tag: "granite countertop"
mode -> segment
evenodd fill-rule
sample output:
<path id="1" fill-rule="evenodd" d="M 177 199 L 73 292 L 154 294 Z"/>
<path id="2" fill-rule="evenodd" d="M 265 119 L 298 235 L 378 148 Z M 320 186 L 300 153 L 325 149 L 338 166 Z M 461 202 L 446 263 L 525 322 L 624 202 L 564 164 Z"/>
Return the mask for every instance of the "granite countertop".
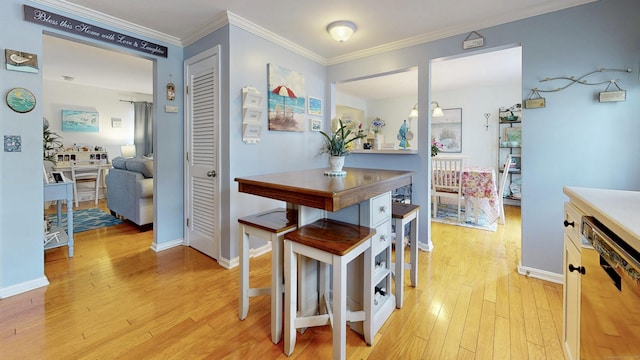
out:
<path id="1" fill-rule="evenodd" d="M 635 249 L 640 252 L 640 191 L 633 191 L 575 187 L 570 187 L 564 187 L 563 192 L 569 197 L 571 201 L 587 215 L 593 216 L 601 223 L 612 231 Z"/>

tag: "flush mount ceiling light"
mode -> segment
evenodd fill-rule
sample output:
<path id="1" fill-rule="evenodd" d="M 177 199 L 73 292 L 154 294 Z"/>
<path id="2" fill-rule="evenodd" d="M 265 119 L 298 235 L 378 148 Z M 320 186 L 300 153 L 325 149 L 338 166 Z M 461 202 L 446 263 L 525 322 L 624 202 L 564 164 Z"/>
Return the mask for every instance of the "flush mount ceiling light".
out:
<path id="1" fill-rule="evenodd" d="M 353 22 L 349 21 L 338 21 L 331 23 L 327 26 L 327 30 L 335 41 L 343 42 L 349 40 L 353 34 L 356 30 L 356 26 Z"/>

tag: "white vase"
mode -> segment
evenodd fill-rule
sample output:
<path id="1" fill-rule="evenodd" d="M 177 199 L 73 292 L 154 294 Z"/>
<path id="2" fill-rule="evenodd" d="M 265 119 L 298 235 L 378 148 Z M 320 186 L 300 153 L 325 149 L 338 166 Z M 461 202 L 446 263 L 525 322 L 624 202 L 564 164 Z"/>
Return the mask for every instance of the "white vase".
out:
<path id="1" fill-rule="evenodd" d="M 375 134 L 374 141 L 374 149 L 376 150 L 380 150 L 382 147 L 383 142 L 384 144 L 384 135 L 380 134 Z"/>
<path id="2" fill-rule="evenodd" d="M 342 171 L 343 165 L 344 167 L 345 156 L 330 156 L 329 158 L 330 170 L 334 172 L 337 172 Z"/>

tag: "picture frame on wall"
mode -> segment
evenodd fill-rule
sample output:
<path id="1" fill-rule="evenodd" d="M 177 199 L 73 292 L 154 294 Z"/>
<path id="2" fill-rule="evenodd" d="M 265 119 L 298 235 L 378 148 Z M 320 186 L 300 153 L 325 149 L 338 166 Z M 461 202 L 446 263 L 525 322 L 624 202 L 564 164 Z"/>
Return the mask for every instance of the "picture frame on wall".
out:
<path id="1" fill-rule="evenodd" d="M 9 49 L 5 49 L 5 56 L 6 68 L 7 70 L 24 72 L 31 73 L 38 73 L 39 69 L 38 63 L 38 59 L 36 54 L 30 53 L 14 50 Z"/>
<path id="2" fill-rule="evenodd" d="M 322 99 L 314 97 L 309 96 L 308 99 L 308 114 L 311 115 L 322 115 Z"/>
<path id="3" fill-rule="evenodd" d="M 56 171 L 52 171 L 51 174 L 53 178 L 56 183 L 63 183 L 65 182 L 65 178 L 62 172 Z"/>
<path id="4" fill-rule="evenodd" d="M 444 116 L 432 118 L 432 135 L 442 146 L 439 152 L 448 153 L 462 153 L 462 108 L 451 108 L 449 109 L 443 109 Z"/>
<path id="5" fill-rule="evenodd" d="M 310 119 L 310 130 L 313 131 L 321 131 L 322 129 L 322 120 L 318 119 Z"/>
<path id="6" fill-rule="evenodd" d="M 93 111 L 71 110 L 62 110 L 62 131 L 77 132 L 99 132 L 99 113 Z"/>

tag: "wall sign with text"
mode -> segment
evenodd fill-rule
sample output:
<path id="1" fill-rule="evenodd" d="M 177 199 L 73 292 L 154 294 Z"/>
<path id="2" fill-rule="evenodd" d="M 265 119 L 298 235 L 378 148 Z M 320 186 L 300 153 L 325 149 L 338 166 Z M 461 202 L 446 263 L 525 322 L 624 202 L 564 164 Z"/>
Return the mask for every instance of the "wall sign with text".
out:
<path id="1" fill-rule="evenodd" d="M 24 5 L 24 17 L 26 21 L 38 24 L 88 38 L 98 40 L 126 48 L 150 54 L 167 58 L 168 54 L 168 48 L 164 46 L 99 27 L 60 15 L 43 10 Z"/>

